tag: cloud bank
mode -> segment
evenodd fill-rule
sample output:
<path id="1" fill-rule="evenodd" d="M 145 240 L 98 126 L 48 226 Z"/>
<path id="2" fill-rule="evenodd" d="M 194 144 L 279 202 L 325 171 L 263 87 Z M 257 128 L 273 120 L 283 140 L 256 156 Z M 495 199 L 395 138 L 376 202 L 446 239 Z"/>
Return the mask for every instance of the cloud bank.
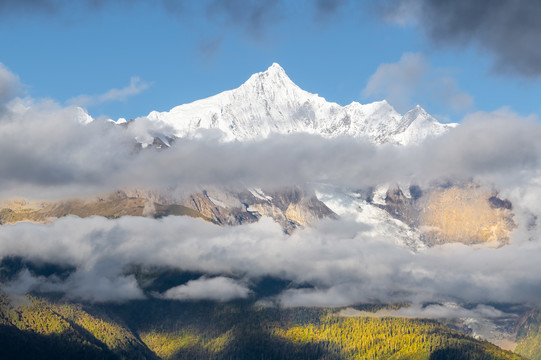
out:
<path id="1" fill-rule="evenodd" d="M 276 136 L 254 143 L 222 143 L 214 136 L 204 136 L 199 139 L 178 139 L 168 151 L 146 150 L 137 153 L 134 138 L 141 134 L 160 132 L 147 119 L 137 119 L 127 130 L 106 122 L 95 121 L 86 125 L 76 121 L 82 110 L 73 107 L 63 108 L 51 102 L 33 104 L 29 107 L 11 102 L 11 110 L 0 116 L 0 153 L 5 154 L 0 160 L 0 198 L 26 197 L 49 198 L 106 192 L 123 188 L 138 188 L 191 187 L 202 184 L 235 186 L 241 184 L 266 188 L 274 188 L 295 184 L 301 185 L 315 181 L 356 188 L 391 182 L 428 184 L 442 179 L 478 180 L 505 190 L 526 185 L 537 178 L 541 156 L 541 146 L 538 141 L 541 135 L 541 126 L 533 119 L 523 118 L 505 109 L 490 113 L 479 112 L 467 116 L 459 127 L 450 131 L 444 136 L 417 146 L 402 148 L 391 146 L 377 146 L 350 138 L 325 139 L 308 135 Z"/>
<path id="2" fill-rule="evenodd" d="M 313 287 L 285 290 L 274 299 L 284 306 L 343 306 L 356 303 L 395 302 L 409 301 L 414 303 L 435 302 L 482 303 L 496 302 L 539 304 L 541 293 L 538 276 L 541 266 L 538 260 L 541 253 L 541 241 L 518 243 L 498 249 L 474 248 L 459 244 L 453 244 L 432 248 L 416 253 L 396 245 L 394 239 L 376 235 L 364 224 L 349 223 L 345 220 L 333 221 L 285 235 L 279 225 L 266 218 L 254 224 L 226 228 L 187 217 L 168 217 L 161 220 L 132 217 L 110 220 L 98 217 L 85 219 L 69 217 L 58 220 L 51 225 L 23 224 L 3 226 L 0 236 L 0 257 L 19 256 L 32 261 L 63 264 L 75 267 L 75 271 L 64 280 L 53 277 L 34 278 L 24 272 L 18 280 L 4 286 L 4 291 L 17 292 L 62 290 L 67 297 L 89 301 L 118 301 L 143 298 L 142 292 L 133 277 L 125 274 L 126 265 L 161 266 L 209 274 L 209 278 L 201 278 L 170 289 L 160 296 L 170 299 L 211 299 L 223 301 L 250 296 L 249 279 L 272 276 Z"/>

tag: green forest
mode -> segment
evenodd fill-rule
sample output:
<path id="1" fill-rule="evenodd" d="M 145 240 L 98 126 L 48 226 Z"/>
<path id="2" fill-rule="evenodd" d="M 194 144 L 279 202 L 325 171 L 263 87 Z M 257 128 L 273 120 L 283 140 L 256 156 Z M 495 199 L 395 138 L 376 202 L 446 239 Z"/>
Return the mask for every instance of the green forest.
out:
<path id="1" fill-rule="evenodd" d="M 339 309 L 321 308 L 287 308 L 255 306 L 251 301 L 237 301 L 228 303 L 167 301 L 158 299 L 135 301 L 121 304 L 83 305 L 49 297 L 27 296 L 16 299 L 0 296 L 0 359 L 247 359 L 523 359 L 519 355 L 503 350 L 487 342 L 478 340 L 455 331 L 433 320 L 382 317 L 347 317 L 339 315 Z M 379 307 L 365 306 L 366 311 L 374 310 Z"/>

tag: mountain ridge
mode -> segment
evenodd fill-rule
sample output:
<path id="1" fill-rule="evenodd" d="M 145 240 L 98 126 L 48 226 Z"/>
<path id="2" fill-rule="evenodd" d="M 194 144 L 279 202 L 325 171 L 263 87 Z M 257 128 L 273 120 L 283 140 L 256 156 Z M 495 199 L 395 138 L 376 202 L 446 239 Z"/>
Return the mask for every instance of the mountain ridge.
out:
<path id="1" fill-rule="evenodd" d="M 159 137 L 197 137 L 201 129 L 215 129 L 221 131 L 224 141 L 257 141 L 274 134 L 308 133 L 328 138 L 347 136 L 380 144 L 388 143 L 406 145 L 419 143 L 428 138 L 439 136 L 457 124 L 441 124 L 418 105 L 402 116 L 385 100 L 363 105 L 355 101 L 345 106 L 332 102 L 327 102 L 324 98 L 301 89 L 287 75 L 284 69 L 278 63 L 273 63 L 266 71 L 253 74 L 248 80 L 236 89 L 225 91 L 207 98 L 174 107 L 169 111 L 160 112 L 152 110 L 147 117 L 151 123 L 162 129 Z"/>

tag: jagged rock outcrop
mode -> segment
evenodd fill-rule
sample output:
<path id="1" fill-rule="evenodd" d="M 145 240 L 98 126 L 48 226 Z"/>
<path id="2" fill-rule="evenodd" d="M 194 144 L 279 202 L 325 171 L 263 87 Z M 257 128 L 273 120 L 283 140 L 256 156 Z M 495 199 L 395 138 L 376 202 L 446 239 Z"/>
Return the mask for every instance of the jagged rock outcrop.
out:
<path id="1" fill-rule="evenodd" d="M 138 189 L 127 191 L 118 191 L 113 194 L 83 199 L 74 199 L 51 202 L 30 202 L 24 200 L 5 202 L 0 211 L 0 224 L 24 221 L 45 222 L 68 215 L 87 217 L 95 215 L 113 218 L 124 216 L 145 216 L 160 217 L 172 215 L 182 215 L 202 218 L 220 225 L 236 225 L 255 222 L 263 216 L 271 217 L 283 227 L 285 232 L 290 232 L 296 228 L 309 225 L 322 218 L 335 216 L 335 214 L 313 194 L 299 188 L 291 188 L 266 194 L 260 189 L 245 189 L 229 190 L 212 187 L 179 193 L 173 190 L 149 191 Z"/>

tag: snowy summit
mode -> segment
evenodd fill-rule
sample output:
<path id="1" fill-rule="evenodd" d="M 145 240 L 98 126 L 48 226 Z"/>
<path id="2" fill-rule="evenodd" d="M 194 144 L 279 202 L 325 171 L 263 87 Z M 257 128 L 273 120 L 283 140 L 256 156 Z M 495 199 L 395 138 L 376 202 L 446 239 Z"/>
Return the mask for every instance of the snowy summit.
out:
<path id="1" fill-rule="evenodd" d="M 225 140 L 254 141 L 266 138 L 271 134 L 310 133 L 329 138 L 340 136 L 349 136 L 366 139 L 378 144 L 391 143 L 405 145 L 420 142 L 429 137 L 440 135 L 455 124 L 442 124 L 418 106 L 401 116 L 386 100 L 363 105 L 355 101 L 346 106 L 330 102 L 319 96 L 305 91 L 293 83 L 279 64 L 274 63 L 266 71 L 254 74 L 246 82 L 236 89 L 223 92 L 208 98 L 175 107 L 167 112 L 152 111 L 147 118 L 160 127 L 171 129 L 172 133 L 162 135 L 178 137 L 193 137 L 199 129 L 217 129 L 223 131 Z"/>

